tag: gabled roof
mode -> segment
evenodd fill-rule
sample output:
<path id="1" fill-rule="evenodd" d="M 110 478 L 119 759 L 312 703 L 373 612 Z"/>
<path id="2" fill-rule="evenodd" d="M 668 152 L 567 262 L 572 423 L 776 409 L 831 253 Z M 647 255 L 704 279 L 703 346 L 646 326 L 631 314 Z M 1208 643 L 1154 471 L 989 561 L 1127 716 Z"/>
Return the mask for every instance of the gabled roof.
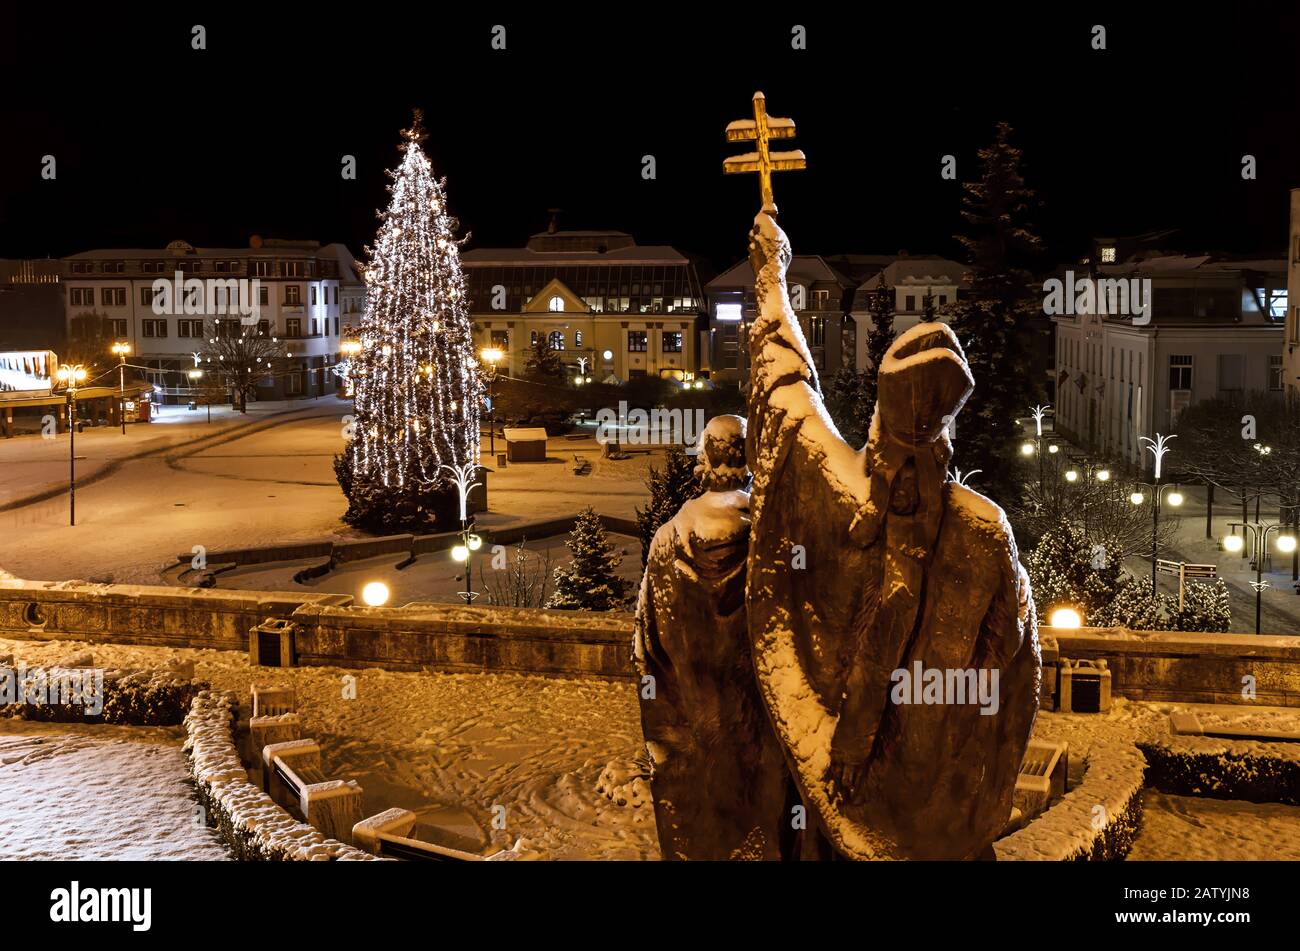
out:
<path id="1" fill-rule="evenodd" d="M 843 288 L 850 288 L 854 283 L 830 265 L 819 255 L 795 255 L 787 271 L 787 281 L 801 284 L 834 283 Z M 706 291 L 746 289 L 754 286 L 755 276 L 750 262 L 746 259 L 732 266 L 706 285 Z"/>

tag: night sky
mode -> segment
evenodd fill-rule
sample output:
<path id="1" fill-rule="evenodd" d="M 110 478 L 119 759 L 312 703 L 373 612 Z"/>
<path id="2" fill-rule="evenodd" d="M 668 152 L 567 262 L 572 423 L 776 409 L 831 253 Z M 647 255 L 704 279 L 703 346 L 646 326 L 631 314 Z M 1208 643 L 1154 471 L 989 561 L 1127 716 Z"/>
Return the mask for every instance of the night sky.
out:
<path id="1" fill-rule="evenodd" d="M 1300 19 L 1284 7 L 1236 3 L 1211 17 L 1183 4 L 1141 15 L 1092 3 L 1076 14 L 950 11 L 926 4 L 904 4 L 896 17 L 871 4 L 841 13 L 752 14 L 655 3 L 514 14 L 505 7 L 462 19 L 406 7 L 287 6 L 285 16 L 224 5 L 207 13 L 122 5 L 123 13 L 7 14 L 0 50 L 6 92 L 0 107 L 0 258 L 58 256 L 96 247 L 159 247 L 178 237 L 197 245 L 245 247 L 251 234 L 346 242 L 358 255 L 371 239 L 401 130 L 419 105 L 431 130 L 426 147 L 473 247 L 516 246 L 547 225 L 547 208 L 563 207 L 562 227 L 628 230 L 642 243 L 668 243 L 725 266 L 743 255 L 745 231 L 758 203 L 755 176 L 722 176 L 722 158 L 747 148 L 722 139 L 726 122 L 749 116 L 751 94 L 762 88 L 772 114 L 795 118 L 810 170 L 776 176 L 776 196 L 797 253 L 956 253 L 960 185 L 939 177 L 941 155 L 954 153 L 964 179 L 1001 118 L 1012 123 L 1040 204 L 1033 217 L 1055 260 L 1079 256 L 1090 236 L 1182 227 L 1184 250 L 1282 251 L 1286 240 L 1288 188 L 1300 185 L 1300 127 L 1292 52 Z M 792 24 L 807 26 L 808 50 L 790 49 Z M 207 50 L 190 49 L 192 24 L 207 26 Z M 1092 24 L 1107 26 L 1107 50 L 1090 49 Z M 57 156 L 57 181 L 39 178 L 44 154 Z M 507 51 L 489 48 L 495 23 L 507 26 Z M 1240 178 L 1244 153 L 1258 159 L 1258 180 Z M 339 176 L 344 154 L 358 158 L 357 181 Z M 641 156 L 656 156 L 657 180 L 641 179 Z"/>

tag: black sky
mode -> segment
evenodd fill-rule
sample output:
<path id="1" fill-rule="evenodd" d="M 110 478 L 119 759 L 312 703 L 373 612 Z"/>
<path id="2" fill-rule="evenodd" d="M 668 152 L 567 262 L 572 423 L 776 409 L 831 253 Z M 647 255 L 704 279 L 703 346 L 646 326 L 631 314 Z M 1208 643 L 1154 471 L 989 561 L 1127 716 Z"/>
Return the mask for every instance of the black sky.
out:
<path id="1" fill-rule="evenodd" d="M 955 252 L 960 185 L 939 178 L 940 156 L 954 153 L 964 179 L 1001 118 L 1011 122 L 1041 204 L 1033 217 L 1056 259 L 1076 256 L 1090 236 L 1183 227 L 1186 249 L 1280 250 L 1285 246 L 1288 189 L 1300 185 L 1300 116 L 1292 54 L 1300 20 L 1286 5 L 1172 6 L 1079 5 L 1062 14 L 1036 6 L 1000 11 L 910 3 L 887 15 L 876 5 L 797 5 L 775 18 L 770 9 L 622 3 L 593 7 L 465 8 L 450 17 L 438 5 L 210 7 L 202 12 L 124 4 L 119 11 L 58 8 L 7 18 L 0 38 L 5 94 L 0 112 L 0 257 L 39 257 L 109 246 L 160 247 L 170 240 L 243 247 L 251 234 L 346 242 L 357 254 L 371 238 L 401 129 L 420 105 L 432 130 L 426 146 L 473 246 L 516 245 L 546 225 L 548 207 L 564 207 L 564 227 L 629 230 L 641 243 L 669 243 L 724 266 L 739 257 L 758 196 L 752 176 L 723 178 L 725 123 L 748 115 L 750 95 L 761 87 L 772 113 L 795 118 L 810 170 L 777 177 L 777 198 L 797 252 Z M 490 49 L 490 30 L 498 22 L 507 26 L 507 51 Z M 1092 24 L 1107 26 L 1107 50 L 1090 49 Z M 808 50 L 790 49 L 793 24 L 807 27 Z M 41 156 L 56 155 L 58 178 L 41 180 Z M 207 50 L 192 51 L 190 27 L 207 27 Z M 356 182 L 338 174 L 345 153 L 359 161 Z M 1258 159 L 1258 180 L 1240 178 L 1245 153 Z M 656 157 L 657 179 L 641 179 L 641 156 Z"/>

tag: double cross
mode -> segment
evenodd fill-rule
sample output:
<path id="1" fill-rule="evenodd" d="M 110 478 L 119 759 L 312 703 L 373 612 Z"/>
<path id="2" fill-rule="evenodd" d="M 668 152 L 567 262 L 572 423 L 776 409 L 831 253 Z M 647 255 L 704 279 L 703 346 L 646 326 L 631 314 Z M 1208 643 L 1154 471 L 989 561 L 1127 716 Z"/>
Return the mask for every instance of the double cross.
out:
<path id="1" fill-rule="evenodd" d="M 726 126 L 726 140 L 731 141 L 756 141 L 757 151 L 729 157 L 724 162 L 724 174 L 759 172 L 762 206 L 762 211 L 772 215 L 777 213 L 772 190 L 771 173 L 775 171 L 801 170 L 806 168 L 806 159 L 803 151 L 769 152 L 769 140 L 795 137 L 795 125 L 792 119 L 767 116 L 764 95 L 760 90 L 753 95 L 753 119 L 735 120 Z"/>

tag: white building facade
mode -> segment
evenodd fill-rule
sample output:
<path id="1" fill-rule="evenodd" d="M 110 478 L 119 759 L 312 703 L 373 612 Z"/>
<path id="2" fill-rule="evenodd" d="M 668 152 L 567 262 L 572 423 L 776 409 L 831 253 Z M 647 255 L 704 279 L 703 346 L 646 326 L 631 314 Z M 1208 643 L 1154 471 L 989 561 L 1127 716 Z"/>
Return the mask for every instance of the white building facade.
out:
<path id="1" fill-rule="evenodd" d="M 1101 269 L 1101 276 L 1150 281 L 1150 314 L 1057 314 L 1052 317 L 1056 325 L 1056 429 L 1069 439 L 1102 458 L 1118 459 L 1143 469 L 1150 467 L 1150 453 L 1143 453 L 1139 437 L 1171 432 L 1180 412 L 1194 403 L 1254 391 L 1280 393 L 1283 388 L 1282 348 L 1287 297 L 1284 261 L 1215 262 L 1206 257 L 1176 257 Z"/>
<path id="2" fill-rule="evenodd" d="M 111 341 L 131 344 L 130 362 L 155 385 L 155 391 L 164 401 L 184 401 L 189 391 L 188 371 L 195 367 L 195 353 L 204 350 L 206 324 L 215 318 L 238 320 L 240 314 L 255 314 L 261 330 L 283 343 L 286 356 L 281 366 L 258 383 L 257 399 L 307 398 L 334 393 L 339 383 L 330 369 L 339 360 L 339 341 L 343 322 L 359 323 L 364 294 L 351 253 L 341 244 L 254 238 L 248 248 L 198 248 L 178 240 L 161 249 L 105 249 L 83 252 L 64 259 L 65 317 L 69 339 L 77 336 L 79 322 L 105 320 Z M 157 298 L 157 281 L 166 281 L 178 290 L 169 305 Z M 200 298 L 184 288 L 191 279 L 214 289 Z"/>

